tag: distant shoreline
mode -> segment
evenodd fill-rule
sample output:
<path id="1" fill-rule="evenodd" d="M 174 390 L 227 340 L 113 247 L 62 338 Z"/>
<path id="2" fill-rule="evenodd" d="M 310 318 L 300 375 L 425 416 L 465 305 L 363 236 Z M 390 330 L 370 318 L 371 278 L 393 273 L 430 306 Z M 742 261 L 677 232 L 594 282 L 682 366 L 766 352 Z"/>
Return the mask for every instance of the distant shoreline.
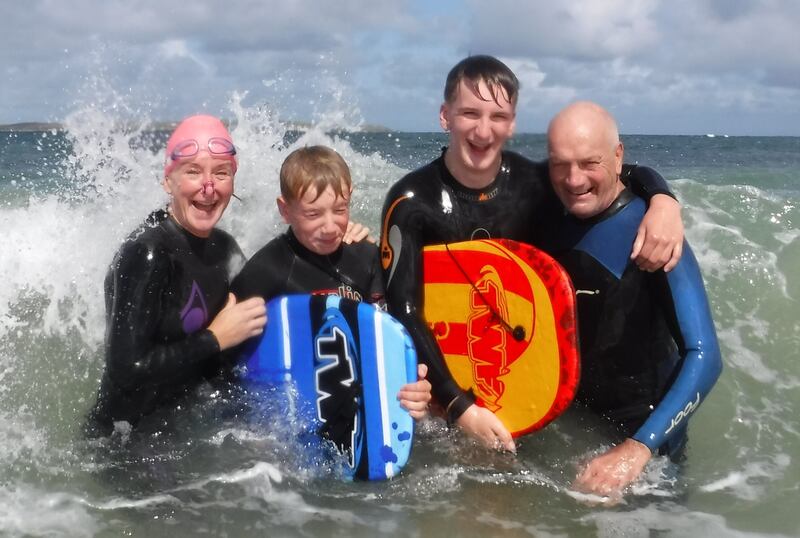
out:
<path id="1" fill-rule="evenodd" d="M 30 132 L 59 131 L 65 130 L 63 124 L 58 122 L 21 122 L 10 124 L 0 124 L 0 132 Z M 177 125 L 178 121 L 159 121 L 150 123 L 147 130 L 152 131 L 172 131 Z M 302 131 L 306 131 L 312 128 L 313 124 L 311 122 L 299 121 L 289 121 L 284 123 L 288 130 Z M 382 125 L 363 124 L 357 132 L 389 133 L 394 131 Z M 230 120 L 223 120 L 226 124 L 230 124 Z"/>
<path id="2" fill-rule="evenodd" d="M 0 124 L 0 133 L 65 131 L 63 124 L 59 122 L 20 122 L 9 124 Z M 629 133 L 621 132 L 619 136 L 670 136 L 716 138 L 799 138 L 799 135 L 732 135 L 717 133 L 671 134 Z M 356 131 L 350 132 L 371 133 L 435 133 L 439 131 L 399 131 L 382 125 L 370 124 L 364 124 Z M 147 131 L 154 132 L 171 132 L 179 123 L 175 121 L 156 121 L 149 124 Z M 288 121 L 282 122 L 289 131 L 297 131 L 304 132 L 310 130 L 313 126 L 312 122 L 302 121 Z M 546 133 L 522 132 L 517 132 L 518 135 L 543 135 Z M 344 132 L 346 129 L 330 129 L 331 132 Z M 231 121 L 223 118 L 223 122 L 229 125 Z M 138 124 L 130 124 L 138 128 Z M 120 124 L 124 128 L 126 124 Z"/>
<path id="3" fill-rule="evenodd" d="M 59 123 L 48 123 L 26 122 L 20 123 L 8 124 L 0 125 L 0 132 L 35 132 L 39 131 L 62 130 L 63 126 Z"/>

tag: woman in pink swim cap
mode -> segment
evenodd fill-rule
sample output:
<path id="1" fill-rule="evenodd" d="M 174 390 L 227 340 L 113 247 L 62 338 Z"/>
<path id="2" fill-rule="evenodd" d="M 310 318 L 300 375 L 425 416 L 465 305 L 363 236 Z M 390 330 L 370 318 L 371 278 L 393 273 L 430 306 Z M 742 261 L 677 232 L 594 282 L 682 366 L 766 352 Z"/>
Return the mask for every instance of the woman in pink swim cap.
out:
<path id="1" fill-rule="evenodd" d="M 93 435 L 108 435 L 122 422 L 134 425 L 157 408 L 182 398 L 203 380 L 211 379 L 235 365 L 234 348 L 247 339 L 261 333 L 267 319 L 263 298 L 254 298 L 239 302 L 228 292 L 230 281 L 244 262 L 244 256 L 233 237 L 215 227 L 232 196 L 237 165 L 235 145 L 221 120 L 211 116 L 190 116 L 180 123 L 167 141 L 163 187 L 170 197 L 167 209 L 155 211 L 123 244 L 115 256 L 105 280 L 106 312 L 105 369 L 96 405 L 91 413 L 87 431 Z"/>
<path id="2" fill-rule="evenodd" d="M 163 187 L 170 196 L 169 213 L 180 226 L 199 237 L 207 237 L 221 217 L 233 193 L 234 177 L 237 169 L 236 150 L 228 130 L 217 117 L 196 114 L 182 121 L 169 138 L 166 149 Z"/>

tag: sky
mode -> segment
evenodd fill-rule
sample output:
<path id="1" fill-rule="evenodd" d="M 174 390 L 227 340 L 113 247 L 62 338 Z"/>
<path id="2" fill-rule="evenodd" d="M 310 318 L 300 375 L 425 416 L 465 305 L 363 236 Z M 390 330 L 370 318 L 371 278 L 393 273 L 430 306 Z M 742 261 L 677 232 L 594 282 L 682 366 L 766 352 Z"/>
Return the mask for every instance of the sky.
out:
<path id="1" fill-rule="evenodd" d="M 543 133 L 551 116 L 573 100 L 588 99 L 602 104 L 616 116 L 623 134 L 659 134 L 800 135 L 800 3 L 795 0 L 537 0 L 336 0 L 252 0 L 172 2 L 161 0 L 0 0 L 4 15 L 0 35 L 0 122 L 61 121 L 75 111 L 90 106 L 121 117 L 174 120 L 200 111 L 229 117 L 232 105 L 267 111 L 280 119 L 332 123 L 342 127 L 373 124 L 404 131 L 439 131 L 438 114 L 446 74 L 455 63 L 471 53 L 496 55 L 514 70 L 522 84 L 517 111 L 517 132 Z"/>

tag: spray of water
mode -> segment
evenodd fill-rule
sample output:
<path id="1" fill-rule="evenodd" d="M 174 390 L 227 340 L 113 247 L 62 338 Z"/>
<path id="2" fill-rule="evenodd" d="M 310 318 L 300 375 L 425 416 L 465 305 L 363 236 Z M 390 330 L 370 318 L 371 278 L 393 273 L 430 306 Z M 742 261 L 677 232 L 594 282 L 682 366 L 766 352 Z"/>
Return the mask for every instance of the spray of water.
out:
<path id="1" fill-rule="evenodd" d="M 163 161 L 162 148 L 168 132 L 159 131 L 150 111 L 131 106 L 131 96 L 116 91 L 102 76 L 89 77 L 76 107 L 64 120 L 64 133 L 47 132 L 36 135 L 31 174 L 14 179 L 11 189 L 27 190 L 0 209 L 0 224 L 5 232 L 0 239 L 0 417 L 0 476 L 26 485 L 52 481 L 63 485 L 85 472 L 74 456 L 84 415 L 93 403 L 103 366 L 104 304 L 102 283 L 110 261 L 122 241 L 152 210 L 164 206 L 167 198 L 160 184 Z M 246 92 L 232 92 L 224 117 L 230 124 L 240 159 L 235 192 L 243 201 L 233 200 L 220 226 L 233 233 L 249 256 L 283 228 L 274 203 L 278 193 L 278 170 L 288 151 L 306 144 L 332 145 L 350 164 L 357 187 L 355 215 L 362 220 L 378 221 L 370 181 L 385 183 L 384 173 L 396 177 L 399 172 L 376 154 L 366 156 L 354 150 L 343 133 L 360 124 L 356 106 L 343 103 L 346 90 L 341 89 L 326 100 L 319 98 L 314 114 L 315 123 L 298 132 L 282 121 L 268 102 L 248 103 Z M 12 512 L 0 514 L 0 528 L 15 528 L 8 520 L 40 504 L 37 486 L 0 490 L 0 499 L 17 499 L 16 503 L 1 503 Z M 60 521 L 71 521 L 90 534 L 93 527 L 82 503 L 55 502 L 64 508 Z M 246 433 L 240 441 L 233 435 L 224 435 L 240 445 L 249 442 Z M 209 431 L 209 446 L 213 446 L 220 431 Z M 40 520 L 41 527 L 55 532 L 59 527 Z M 15 527 L 35 534 L 40 527 Z M 332 79 L 324 81 L 335 88 L 343 86 Z M 263 443 L 263 432 L 251 433 Z M 291 455 L 299 450 L 282 446 Z M 28 508 L 14 509 L 20 502 Z M 366 209 L 365 198 L 373 201 Z"/>

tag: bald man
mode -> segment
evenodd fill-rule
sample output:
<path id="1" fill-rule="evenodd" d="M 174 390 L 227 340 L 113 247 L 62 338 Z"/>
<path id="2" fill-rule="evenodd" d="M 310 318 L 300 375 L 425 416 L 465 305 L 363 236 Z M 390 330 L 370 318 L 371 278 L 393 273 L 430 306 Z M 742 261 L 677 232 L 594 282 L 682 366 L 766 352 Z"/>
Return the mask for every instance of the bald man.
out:
<path id="1" fill-rule="evenodd" d="M 449 421 L 486 446 L 515 451 L 515 445 L 508 430 L 491 411 L 476 404 L 474 394 L 460 388 L 450 372 L 423 314 L 424 308 L 422 252 L 425 246 L 473 239 L 502 238 L 540 244 L 539 236 L 558 215 L 558 202 L 549 186 L 546 163 L 534 162 L 504 147 L 514 133 L 519 81 L 509 67 L 492 56 L 477 55 L 465 58 L 453 67 L 446 78 L 440 114 L 441 127 L 448 132 L 449 144 L 440 157 L 397 181 L 387 193 L 382 214 L 381 257 L 389 311 L 407 328 L 415 344 L 419 360 L 429 366 L 428 375 L 436 400 L 445 411 Z M 644 269 L 670 268 L 679 260 L 683 234 L 679 205 L 668 195 L 669 190 L 663 178 L 650 169 L 635 166 L 628 168 L 631 184 L 651 200 L 650 210 L 642 223 L 642 233 L 628 245 L 630 253 Z"/>
<path id="2" fill-rule="evenodd" d="M 685 447 L 688 417 L 695 412 L 719 376 L 722 366 L 715 330 L 698 265 L 690 248 L 684 241 L 682 258 L 669 273 L 641 271 L 630 259 L 629 251 L 646 208 L 644 201 L 628 190 L 620 179 L 624 151 L 614 119 L 601 106 L 588 102 L 577 102 L 565 108 L 552 119 L 548 131 L 549 168 L 552 185 L 567 213 L 557 230 L 551 250 L 570 274 L 577 292 L 582 375 L 576 400 L 613 423 L 619 432 L 618 444 L 590 461 L 575 480 L 576 489 L 605 496 L 619 496 L 627 485 L 634 481 L 655 452 L 677 459 Z"/>

